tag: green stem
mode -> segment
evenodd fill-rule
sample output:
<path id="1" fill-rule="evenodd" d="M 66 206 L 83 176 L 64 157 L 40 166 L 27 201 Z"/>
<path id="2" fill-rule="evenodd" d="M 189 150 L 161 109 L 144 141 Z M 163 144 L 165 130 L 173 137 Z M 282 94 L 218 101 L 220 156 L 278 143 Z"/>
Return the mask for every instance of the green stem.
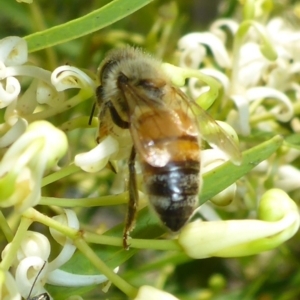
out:
<path id="1" fill-rule="evenodd" d="M 178 251 L 182 251 L 182 249 L 178 243 L 177 244 L 177 240 L 163 240 L 143 239 L 139 239 L 131 238 L 129 244 L 130 242 L 130 248 L 142 249 L 163 250 Z M 96 234 L 94 233 L 85 232 L 83 236 L 86 241 L 92 243 L 99 244 L 103 244 L 113 246 L 122 246 L 122 239 L 120 238 L 109 236 Z"/>
<path id="2" fill-rule="evenodd" d="M 8 224 L 6 219 L 3 214 L 1 210 L 0 213 L 0 227 L 5 237 L 8 242 L 12 242 L 14 235 L 11 229 Z"/>
<path id="3" fill-rule="evenodd" d="M 26 232 L 33 221 L 31 219 L 23 218 L 22 216 L 19 226 L 15 235 L 10 245 L 9 251 L 7 253 L 0 264 L 0 268 L 4 270 L 4 271 L 8 271 L 10 267 L 11 267 L 19 249 L 22 241 L 26 234 Z"/>
<path id="4" fill-rule="evenodd" d="M 73 199 L 65 198 L 43 197 L 41 197 L 41 199 L 39 203 L 41 205 L 53 205 L 61 207 L 90 207 L 107 206 L 111 206 L 123 204 L 128 203 L 128 192 L 127 192 L 117 195 L 111 195 L 94 198 L 79 198 Z"/>
<path id="5" fill-rule="evenodd" d="M 42 111 L 34 114 L 31 114 L 27 116 L 25 116 L 25 119 L 30 123 L 37 120 L 44 120 L 48 118 L 59 114 L 74 107 L 75 106 L 88 99 L 93 95 L 93 93 L 92 89 L 88 88 L 89 89 L 81 89 L 77 95 L 66 101 L 60 105 Z"/>
<path id="6" fill-rule="evenodd" d="M 138 290 L 127 282 L 122 278 L 111 270 L 94 252 L 89 246 L 82 238 L 79 238 L 74 241 L 74 243 L 79 250 L 92 262 L 99 271 L 103 274 L 118 288 L 122 291 L 130 298 L 134 298 L 137 294 Z"/>
<path id="7" fill-rule="evenodd" d="M 47 216 L 42 214 L 36 210 L 32 208 L 28 208 L 23 214 L 23 217 L 28 218 L 29 220 L 38 222 L 43 224 L 54 229 L 55 229 L 63 234 L 73 240 L 78 237 L 80 233 L 78 230 L 74 229 L 62 224 L 63 223 L 58 222 L 51 218 Z"/>
<path id="8" fill-rule="evenodd" d="M 65 167 L 56 172 L 51 174 L 47 176 L 42 179 L 42 184 L 41 186 L 43 187 L 47 185 L 57 181 L 61 179 L 77 172 L 81 169 L 73 164 L 70 165 Z"/>
<path id="9" fill-rule="evenodd" d="M 122 238 L 120 237 L 121 238 L 111 236 L 101 235 L 95 233 L 87 232 L 85 231 L 83 234 L 84 240 L 87 242 L 97 244 L 107 245 L 119 247 L 122 247 Z"/>

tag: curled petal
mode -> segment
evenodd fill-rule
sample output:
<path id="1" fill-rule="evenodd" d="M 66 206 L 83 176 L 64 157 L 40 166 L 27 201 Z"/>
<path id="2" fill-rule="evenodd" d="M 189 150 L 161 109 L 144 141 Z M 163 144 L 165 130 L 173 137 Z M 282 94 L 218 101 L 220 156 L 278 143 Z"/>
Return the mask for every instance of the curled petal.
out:
<path id="1" fill-rule="evenodd" d="M 0 148 L 4 148 L 7 147 L 13 143 L 24 133 L 26 129 L 28 124 L 26 120 L 21 118 L 19 118 L 15 124 L 3 135 L 0 138 Z"/>
<path id="2" fill-rule="evenodd" d="M 283 122 L 288 122 L 293 117 L 294 111 L 293 106 L 289 98 L 283 93 L 275 89 L 266 87 L 257 87 L 247 90 L 246 95 L 246 96 L 250 102 L 256 99 L 267 98 L 271 98 L 276 100 L 280 103 L 269 111 L 280 121 Z"/>
<path id="3" fill-rule="evenodd" d="M 95 88 L 95 85 L 92 79 L 79 69 L 77 68 L 65 65 L 65 66 L 58 67 L 58 68 L 54 70 L 51 76 L 51 81 L 57 90 L 58 91 L 62 91 L 66 89 L 73 88 L 83 88 L 88 87 Z"/>
<path id="4" fill-rule="evenodd" d="M 226 41 L 226 37 L 223 28 L 228 28 L 232 35 L 233 35 L 237 32 L 239 25 L 237 22 L 231 19 L 219 19 L 212 23 L 212 24 L 210 27 L 210 31 L 217 36 L 224 42 Z"/>
<path id="5" fill-rule="evenodd" d="M 150 286 L 145 285 L 141 287 L 140 286 L 137 296 L 133 299 L 136 300 L 179 300 L 179 299 L 168 293 L 155 288 Z"/>
<path id="6" fill-rule="evenodd" d="M 21 244 L 21 246 L 17 254 L 17 256 L 18 260 L 22 260 L 26 257 L 32 256 L 39 257 L 44 261 L 47 261 L 50 254 L 50 244 L 48 239 L 42 234 L 37 232 L 27 231 L 25 236 Z"/>
<path id="7" fill-rule="evenodd" d="M 287 194 L 280 190 L 274 189 L 265 193 L 262 198 L 258 214 L 261 220 L 252 220 L 204 222 L 197 221 L 187 224 L 183 229 L 179 236 L 178 241 L 183 248 L 186 254 L 194 258 L 201 258 L 213 256 L 226 257 L 230 257 L 250 255 L 256 254 L 276 247 L 294 235 L 297 231 L 299 227 L 300 219 L 297 207 Z"/>
<path id="8" fill-rule="evenodd" d="M 59 244 L 63 246 L 63 249 L 55 259 L 49 263 L 49 270 L 54 270 L 58 268 L 67 262 L 73 255 L 76 249 L 71 240 L 69 239 L 61 233 L 56 230 L 52 228 L 50 228 L 50 232 L 52 236 Z M 55 220 L 74 229 L 79 229 L 79 222 L 77 217 L 74 211 L 73 210 L 65 209 L 65 214 L 52 217 L 55 219 Z"/>
<path id="9" fill-rule="evenodd" d="M 27 56 L 28 52 L 27 48 L 27 44 L 25 40 L 19 37 L 13 36 L 9 37 L 7 37 L 1 40 L 0 41 L 0 61 L 4 62 L 6 66 L 11 66 L 20 65 L 26 62 L 27 60 Z"/>
<path id="10" fill-rule="evenodd" d="M 117 152 L 119 147 L 118 148 L 118 143 L 115 139 L 110 136 L 106 137 L 102 142 L 89 152 L 76 155 L 74 160 L 75 164 L 76 165 L 83 169 L 84 171 L 93 173 L 97 172 L 103 168 L 104 168 L 108 161 L 110 155 Z"/>
<path id="11" fill-rule="evenodd" d="M 193 47 L 189 47 L 185 49 L 182 49 L 180 57 L 179 67 L 187 68 L 198 69 L 200 65 L 204 59 L 207 54 L 207 52 L 204 46 L 200 45 L 194 45 Z"/>
<path id="12" fill-rule="evenodd" d="M 45 275 L 47 272 L 47 266 L 45 265 L 45 261 L 41 258 L 37 256 L 29 256 L 20 261 L 19 265 L 17 267 L 15 276 L 16 278 L 16 283 L 21 294 L 26 300 L 33 286 L 31 295 L 35 295 L 46 292 L 46 291 L 43 287 L 46 281 Z M 33 287 L 34 281 L 35 283 Z"/>
<path id="13" fill-rule="evenodd" d="M 210 88 L 207 84 L 203 85 L 200 82 L 198 78 L 193 77 L 189 79 L 188 84 L 188 89 L 190 94 L 193 99 L 197 99 L 199 97 L 203 94 L 207 92 Z M 207 68 L 203 68 L 202 70 L 201 68 L 201 73 L 214 78 L 218 80 L 221 84 L 224 90 L 225 94 L 228 94 L 229 90 L 229 80 L 227 76 L 223 73 L 219 71 L 212 69 Z"/>
<path id="14" fill-rule="evenodd" d="M 212 77 L 218 80 L 221 84 L 223 88 L 225 93 L 227 94 L 229 90 L 229 78 L 223 73 L 217 70 L 208 68 L 202 68 L 201 71 L 204 74 Z"/>
<path id="15" fill-rule="evenodd" d="M 86 286 L 98 284 L 105 282 L 108 280 L 106 276 L 102 275 L 88 275 L 74 274 L 61 270 L 57 269 L 53 271 L 48 275 L 47 283 L 54 285 L 61 286 L 71 287 Z"/>
<path id="16" fill-rule="evenodd" d="M 203 32 L 205 33 L 191 33 L 186 35 L 179 40 L 178 45 L 178 49 L 183 50 L 189 48 L 194 48 L 201 44 L 208 46 L 213 54 L 215 59 L 220 66 L 226 68 L 230 67 L 231 62 L 227 52 L 224 45 L 220 39 L 211 33 L 207 32 Z"/>
<path id="17" fill-rule="evenodd" d="M 6 107 L 16 99 L 17 99 L 18 96 L 21 90 L 21 87 L 19 82 L 16 78 L 12 77 L 8 77 L 6 80 L 5 88 L 3 82 L 0 82 L 0 108 L 2 108 Z"/>
<path id="18" fill-rule="evenodd" d="M 36 90 L 36 101 L 41 104 L 47 104 L 51 106 L 52 107 L 54 107 L 64 100 L 64 94 L 62 93 L 58 93 L 54 88 L 54 87 L 45 82 L 40 80 L 38 83 Z"/>
<path id="19" fill-rule="evenodd" d="M 281 165 L 278 170 L 277 177 L 274 183 L 275 187 L 285 190 L 287 192 L 289 192 L 300 188 L 300 179 L 299 181 L 300 175 L 300 171 L 296 168 L 291 165 Z"/>

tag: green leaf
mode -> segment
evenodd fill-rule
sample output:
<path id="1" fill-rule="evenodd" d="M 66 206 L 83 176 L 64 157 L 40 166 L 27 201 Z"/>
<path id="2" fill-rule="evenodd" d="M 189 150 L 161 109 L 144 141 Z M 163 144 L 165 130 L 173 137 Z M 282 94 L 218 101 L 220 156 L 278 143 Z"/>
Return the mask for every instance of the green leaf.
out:
<path id="1" fill-rule="evenodd" d="M 204 203 L 212 197 L 232 184 L 240 178 L 245 175 L 261 162 L 265 160 L 269 157 L 281 146 L 283 142 L 283 138 L 280 136 L 276 136 L 266 142 L 262 143 L 255 147 L 243 152 L 243 160 L 241 165 L 237 166 L 228 161 L 222 165 L 206 173 L 203 177 L 204 183 L 202 192 L 200 196 L 200 204 Z"/>
<path id="2" fill-rule="evenodd" d="M 66 42 L 86 35 L 101 29 L 129 15 L 153 1 L 154 0 L 116 0 L 82 17 L 72 20 L 61 25 L 55 26 L 46 30 L 29 35 L 24 38 L 28 44 L 28 51 L 33 52 Z"/>

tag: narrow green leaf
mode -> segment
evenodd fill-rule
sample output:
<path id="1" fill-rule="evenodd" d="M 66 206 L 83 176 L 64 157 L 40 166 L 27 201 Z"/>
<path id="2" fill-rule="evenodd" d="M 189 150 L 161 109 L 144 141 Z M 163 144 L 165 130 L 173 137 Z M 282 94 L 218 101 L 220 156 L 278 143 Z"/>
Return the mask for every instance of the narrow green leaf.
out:
<path id="1" fill-rule="evenodd" d="M 66 42 L 86 35 L 101 29 L 129 15 L 153 1 L 154 0 L 114 0 L 108 4 L 82 17 L 78 18 L 57 26 L 55 26 L 46 30 L 29 35 L 24 38 L 28 44 L 28 51 L 33 52 Z"/>
<path id="2" fill-rule="evenodd" d="M 261 162 L 265 160 L 269 157 L 281 146 L 283 142 L 283 138 L 280 136 L 276 136 L 266 142 L 262 143 L 255 147 L 243 152 L 243 160 L 241 165 L 237 166 L 229 162 L 224 163 L 223 165 L 208 172 L 203 176 L 203 180 L 204 180 L 202 192 L 200 196 L 200 203 L 204 203 L 212 197 L 217 194 L 224 189 L 232 184 L 241 177 L 245 175 Z"/>

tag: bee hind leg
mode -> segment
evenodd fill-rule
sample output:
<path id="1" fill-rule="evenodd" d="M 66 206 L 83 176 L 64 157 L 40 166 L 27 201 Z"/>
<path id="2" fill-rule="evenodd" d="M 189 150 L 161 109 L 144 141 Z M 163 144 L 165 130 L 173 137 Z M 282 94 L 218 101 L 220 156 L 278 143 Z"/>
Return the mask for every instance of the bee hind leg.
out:
<path id="1" fill-rule="evenodd" d="M 136 177 L 135 162 L 136 152 L 134 147 L 132 147 L 131 153 L 129 159 L 128 165 L 129 169 L 129 198 L 127 214 L 124 231 L 123 236 L 123 247 L 127 250 L 128 250 L 130 245 L 129 246 L 128 240 L 130 236 L 130 233 L 133 229 L 135 224 L 135 219 L 138 203 L 138 193 Z"/>

